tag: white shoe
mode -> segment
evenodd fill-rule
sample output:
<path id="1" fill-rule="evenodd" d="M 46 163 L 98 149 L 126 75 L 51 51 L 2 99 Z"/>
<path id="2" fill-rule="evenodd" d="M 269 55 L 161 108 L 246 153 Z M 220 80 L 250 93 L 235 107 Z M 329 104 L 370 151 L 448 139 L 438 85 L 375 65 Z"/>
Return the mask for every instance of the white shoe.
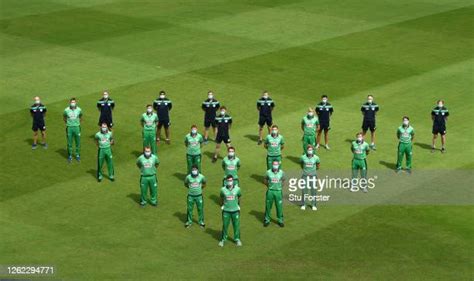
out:
<path id="1" fill-rule="evenodd" d="M 241 245 L 242 247 L 242 242 L 239 240 L 237 240 L 236 243 L 236 245 L 240 247 Z"/>
<path id="2" fill-rule="evenodd" d="M 300 209 L 302 210 L 305 210 L 306 208 L 306 206 L 304 205 L 303 206 L 302 205 Z"/>
<path id="3" fill-rule="evenodd" d="M 218 244 L 219 247 L 223 247 L 224 245 L 224 241 L 220 241 Z"/>
<path id="4" fill-rule="evenodd" d="M 325 146 L 326 150 L 330 150 L 330 149 L 329 145 L 326 144 Z"/>
<path id="5" fill-rule="evenodd" d="M 317 211 L 317 207 L 315 206 L 313 206 L 312 209 L 313 211 Z"/>
<path id="6" fill-rule="evenodd" d="M 316 146 L 316 149 L 319 149 L 320 147 L 320 145 L 318 143 Z"/>

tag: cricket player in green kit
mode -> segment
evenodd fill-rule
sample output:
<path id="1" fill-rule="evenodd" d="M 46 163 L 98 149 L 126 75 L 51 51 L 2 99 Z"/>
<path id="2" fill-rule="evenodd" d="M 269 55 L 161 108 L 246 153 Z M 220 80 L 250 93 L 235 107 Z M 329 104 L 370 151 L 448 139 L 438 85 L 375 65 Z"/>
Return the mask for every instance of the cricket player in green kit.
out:
<path id="1" fill-rule="evenodd" d="M 107 123 L 103 122 L 101 126 L 101 130 L 95 134 L 95 138 L 98 149 L 98 155 L 97 164 L 98 162 L 97 171 L 97 178 L 98 182 L 101 182 L 103 178 L 102 169 L 103 164 L 105 159 L 107 164 L 109 180 L 114 181 L 114 171 L 111 146 L 115 143 L 111 131 L 109 131 Z"/>
<path id="2" fill-rule="evenodd" d="M 302 201 L 301 210 L 305 210 L 306 206 L 309 202 L 306 199 L 306 193 L 307 195 L 310 188 L 313 200 L 311 200 L 312 210 L 317 212 L 316 199 L 316 192 L 317 186 L 315 180 L 313 185 L 311 185 L 312 181 L 309 180 L 310 178 L 317 179 L 317 171 L 320 167 L 320 161 L 319 157 L 314 154 L 314 145 L 308 145 L 305 154 L 303 154 L 300 160 L 301 167 L 303 171 L 302 178 L 306 181 L 304 190 L 302 188 Z"/>
<path id="3" fill-rule="evenodd" d="M 201 150 L 204 139 L 202 135 L 198 133 L 196 125 L 191 125 L 191 132 L 185 136 L 184 143 L 187 149 L 186 155 L 187 161 L 187 173 L 190 174 L 192 166 L 197 166 L 198 170 L 201 171 Z"/>
<path id="4" fill-rule="evenodd" d="M 143 146 L 144 148 L 148 146 L 152 148 L 151 149 L 152 153 L 156 155 L 157 151 L 156 138 L 156 131 L 157 125 L 159 120 L 157 114 L 153 112 L 153 107 L 149 103 L 146 107 L 146 112 L 142 114 L 141 119 L 141 125 L 143 128 L 142 137 L 143 135 Z"/>
<path id="5" fill-rule="evenodd" d="M 192 225 L 193 217 L 193 213 L 194 205 L 196 204 L 198 212 L 198 222 L 201 228 L 205 227 L 204 219 L 203 198 L 202 193 L 203 189 L 206 185 L 206 180 L 204 176 L 200 174 L 197 166 L 193 164 L 191 172 L 185 179 L 184 185 L 188 188 L 187 203 L 187 220 L 184 227 L 188 228 Z"/>
<path id="6" fill-rule="evenodd" d="M 267 149 L 267 170 L 270 170 L 274 161 L 278 161 L 280 166 L 281 164 L 282 159 L 281 155 L 281 152 L 284 148 L 284 144 L 285 142 L 283 136 L 279 134 L 278 127 L 277 125 L 272 125 L 271 130 L 271 134 L 267 135 L 264 144 L 265 149 Z"/>
<path id="7" fill-rule="evenodd" d="M 364 141 L 363 135 L 362 131 L 356 134 L 356 140 L 352 141 L 351 146 L 351 152 L 353 153 L 352 166 L 352 186 L 350 190 L 353 192 L 357 191 L 359 189 L 355 185 L 355 180 L 358 176 L 360 170 L 360 177 L 366 179 L 367 177 L 367 163 L 366 158 L 370 151 L 370 147 L 368 143 Z M 366 186 L 365 188 L 361 188 L 364 192 L 368 192 Z"/>
<path id="8" fill-rule="evenodd" d="M 283 214 L 283 193 L 282 191 L 285 179 L 285 174 L 280 168 L 280 163 L 277 159 L 272 162 L 272 168 L 267 171 L 264 182 L 267 186 L 266 199 L 265 215 L 264 222 L 264 227 L 267 227 L 270 223 L 271 219 L 270 214 L 272 207 L 273 203 L 275 202 L 276 211 L 278 224 L 280 227 L 284 227 Z"/>
<path id="9" fill-rule="evenodd" d="M 63 115 L 63 119 L 66 124 L 67 142 L 68 162 L 71 163 L 72 159 L 72 154 L 73 140 L 76 146 L 75 149 L 76 154 L 76 159 L 79 163 L 80 159 L 80 151 L 81 145 L 80 143 L 81 127 L 80 127 L 82 119 L 82 110 L 77 105 L 76 98 L 71 98 L 69 106 L 64 110 Z"/>
<path id="10" fill-rule="evenodd" d="M 228 237 L 228 228 L 230 223 L 232 222 L 234 233 L 234 240 L 237 246 L 242 246 L 242 243 L 240 239 L 240 205 L 241 191 L 239 186 L 235 184 L 232 175 L 228 175 L 226 178 L 226 184 L 222 187 L 220 192 L 221 202 L 222 217 L 223 223 L 221 239 L 217 246 L 223 247 L 225 242 Z"/>
<path id="11" fill-rule="evenodd" d="M 402 162 L 405 155 L 406 157 L 406 172 L 411 173 L 412 154 L 412 150 L 413 146 L 412 144 L 414 140 L 414 131 L 413 127 L 409 125 L 409 117 L 405 116 L 403 118 L 403 124 L 397 130 L 397 137 L 399 140 L 397 160 L 397 166 L 396 164 L 397 173 L 400 173 L 402 169 Z"/>
<path id="12" fill-rule="evenodd" d="M 240 169 L 241 163 L 240 165 L 240 160 L 239 158 L 235 156 L 235 148 L 233 147 L 229 147 L 228 150 L 228 155 L 223 159 L 222 163 L 222 167 L 224 171 L 224 174 L 223 185 L 225 185 L 226 178 L 229 174 L 233 176 L 233 180 L 235 185 L 239 185 L 238 174 L 238 170 Z"/>
<path id="13" fill-rule="evenodd" d="M 304 134 L 302 139 L 303 145 L 303 150 L 306 154 L 308 145 L 315 146 L 316 146 L 316 133 L 318 129 L 319 131 L 319 121 L 317 117 L 315 116 L 314 111 L 312 108 L 308 108 L 308 111 L 306 116 L 302 118 L 301 127 L 302 129 Z"/>
<path id="14" fill-rule="evenodd" d="M 140 204 L 143 208 L 147 203 L 147 195 L 149 189 L 150 191 L 150 202 L 152 206 L 157 206 L 157 193 L 158 185 L 156 176 L 157 168 L 159 164 L 159 160 L 157 156 L 151 153 L 151 147 L 145 147 L 144 152 L 141 156 L 139 156 L 136 163 L 141 172 L 140 183 L 141 196 L 140 197 Z"/>

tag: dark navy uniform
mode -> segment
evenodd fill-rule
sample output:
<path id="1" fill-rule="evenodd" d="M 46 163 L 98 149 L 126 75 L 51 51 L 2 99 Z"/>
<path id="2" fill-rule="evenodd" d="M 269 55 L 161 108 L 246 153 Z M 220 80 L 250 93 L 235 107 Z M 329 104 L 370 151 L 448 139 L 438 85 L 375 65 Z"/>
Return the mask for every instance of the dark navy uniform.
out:
<path id="1" fill-rule="evenodd" d="M 220 143 L 223 142 L 227 144 L 231 142 L 229 134 L 229 128 L 232 123 L 232 118 L 230 115 L 226 114 L 224 115 L 220 115 L 216 116 L 215 121 L 217 126 L 217 130 L 216 143 Z"/>
<path id="2" fill-rule="evenodd" d="M 375 103 L 374 102 L 370 103 L 366 102 L 361 107 L 361 112 L 362 112 L 364 116 L 362 125 L 362 129 L 365 133 L 369 128 L 372 133 L 376 130 L 376 112 L 378 112 L 379 108 L 379 106 Z"/>
<path id="3" fill-rule="evenodd" d="M 443 135 L 446 134 L 446 119 L 449 115 L 449 112 L 447 108 L 443 106 L 444 107 L 435 107 L 431 112 L 431 114 L 433 118 L 433 126 L 432 133 L 435 134 L 439 134 Z"/>
<path id="4" fill-rule="evenodd" d="M 220 102 L 215 99 L 209 99 L 209 98 L 204 101 L 203 102 L 201 108 L 205 111 L 204 122 L 204 127 L 208 129 L 211 125 L 214 129 L 216 126 L 216 113 L 220 107 Z"/>
<path id="5" fill-rule="evenodd" d="M 40 103 L 41 104 L 33 104 L 30 108 L 30 112 L 32 116 L 33 120 L 32 130 L 36 132 L 37 130 L 45 131 L 46 129 L 44 118 L 45 115 L 47 111 L 46 106 Z"/>
<path id="6" fill-rule="evenodd" d="M 257 102 L 257 108 L 259 111 L 259 119 L 258 124 L 261 128 L 262 127 L 266 124 L 268 126 L 272 126 L 273 122 L 272 121 L 272 111 L 275 105 L 274 101 L 270 98 L 264 99 L 262 96 Z"/>
<path id="7" fill-rule="evenodd" d="M 320 124 L 320 130 L 329 130 L 330 128 L 330 116 L 332 115 L 333 111 L 333 107 L 329 102 L 325 103 L 321 102 L 316 105 L 316 106 L 315 110 L 318 116 L 318 117 Z"/>
<path id="8" fill-rule="evenodd" d="M 169 112 L 172 108 L 172 101 L 165 97 L 165 98 L 161 99 L 161 98 L 156 99 L 153 103 L 153 107 L 156 111 L 159 119 L 158 124 L 159 127 L 163 126 L 167 129 L 170 125 L 170 121 Z"/>
<path id="9" fill-rule="evenodd" d="M 99 109 L 100 113 L 99 121 L 98 125 L 101 126 L 102 123 L 106 123 L 109 128 L 112 128 L 113 125 L 112 112 L 115 106 L 115 102 L 111 99 L 110 98 L 106 99 L 105 98 L 101 98 L 97 103 L 97 108 Z"/>

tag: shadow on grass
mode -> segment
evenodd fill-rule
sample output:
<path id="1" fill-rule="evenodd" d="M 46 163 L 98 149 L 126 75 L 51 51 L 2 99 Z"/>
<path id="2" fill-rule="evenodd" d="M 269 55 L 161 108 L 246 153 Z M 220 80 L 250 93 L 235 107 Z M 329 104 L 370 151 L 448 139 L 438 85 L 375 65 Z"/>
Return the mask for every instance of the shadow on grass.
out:
<path id="1" fill-rule="evenodd" d="M 263 184 L 264 180 L 264 176 L 262 175 L 257 174 L 253 174 L 252 173 L 251 178 L 258 182 Z"/>
<path id="2" fill-rule="evenodd" d="M 33 139 L 31 138 L 27 138 L 23 140 L 25 141 L 24 142 L 31 146 L 33 143 Z"/>
<path id="3" fill-rule="evenodd" d="M 172 215 L 179 219 L 182 223 L 186 223 L 187 219 L 187 214 L 185 213 L 180 212 L 176 212 Z"/>
<path id="4" fill-rule="evenodd" d="M 177 172 L 176 171 L 173 175 L 173 176 L 182 181 L 184 181 L 187 175 L 183 173 Z"/>
<path id="5" fill-rule="evenodd" d="M 431 145 L 424 143 L 415 142 L 414 145 L 419 147 L 423 149 L 430 150 L 432 149 Z"/>
<path id="6" fill-rule="evenodd" d="M 264 222 L 265 214 L 264 212 L 259 211 L 255 210 L 252 210 L 248 213 L 251 215 L 255 217 L 258 221 L 263 223 Z M 271 222 L 276 223 L 278 222 L 276 220 L 272 218 L 271 221 Z"/>
<path id="7" fill-rule="evenodd" d="M 96 180 L 97 178 L 97 170 L 93 169 L 89 169 L 88 171 L 87 169 L 87 174 L 88 174 L 92 175 Z"/>
<path id="8" fill-rule="evenodd" d="M 57 153 L 61 155 L 62 157 L 63 155 L 63 158 L 67 159 L 68 156 L 67 149 L 61 148 L 59 149 L 57 149 L 56 152 Z"/>
<path id="9" fill-rule="evenodd" d="M 135 156 L 137 158 L 141 155 L 142 155 L 143 152 L 141 151 L 135 150 L 130 153 Z"/>
<path id="10" fill-rule="evenodd" d="M 203 154 L 210 159 L 213 159 L 214 153 L 209 151 L 205 151 Z"/>
<path id="11" fill-rule="evenodd" d="M 207 228 L 205 229 L 205 233 L 206 233 L 210 235 L 216 240 L 220 241 L 221 237 L 221 230 L 217 230 L 209 228 Z"/>
<path id="12" fill-rule="evenodd" d="M 379 164 L 383 165 L 388 168 L 394 170 L 396 170 L 396 164 L 391 162 L 381 161 L 379 161 Z"/>
<path id="13" fill-rule="evenodd" d="M 218 196 L 214 194 L 213 194 L 208 197 L 208 198 L 213 201 L 216 205 L 220 206 L 221 204 L 221 198 Z"/>
<path id="14" fill-rule="evenodd" d="M 131 193 L 127 195 L 127 197 L 134 201 L 134 202 L 139 204 L 140 202 L 140 194 L 136 193 Z"/>
<path id="15" fill-rule="evenodd" d="M 350 143 L 352 143 L 353 140 L 351 139 L 346 139 L 345 142 Z"/>
<path id="16" fill-rule="evenodd" d="M 258 135 L 254 135 L 248 134 L 244 136 L 246 138 L 252 141 L 257 142 L 259 139 Z"/>
<path id="17" fill-rule="evenodd" d="M 302 163 L 299 161 L 301 161 L 300 157 L 290 156 L 285 156 L 285 158 L 297 164 L 298 164 Z"/>

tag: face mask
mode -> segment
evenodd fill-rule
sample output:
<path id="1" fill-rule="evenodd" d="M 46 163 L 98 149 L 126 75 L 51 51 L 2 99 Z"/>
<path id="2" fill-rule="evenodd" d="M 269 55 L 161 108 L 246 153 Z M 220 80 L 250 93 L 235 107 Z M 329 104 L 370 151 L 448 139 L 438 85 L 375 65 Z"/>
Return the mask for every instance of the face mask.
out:
<path id="1" fill-rule="evenodd" d="M 145 157 L 149 158 L 151 156 L 151 152 L 146 152 L 144 153 Z"/>
<path id="2" fill-rule="evenodd" d="M 164 99 L 165 97 L 165 95 L 160 95 L 159 97 L 160 99 Z"/>
<path id="3" fill-rule="evenodd" d="M 360 143 L 362 143 L 363 139 L 364 138 L 359 137 L 358 139 L 357 137 L 357 142 Z"/>
<path id="4" fill-rule="evenodd" d="M 408 120 L 404 120 L 403 123 L 404 126 L 408 126 L 409 122 Z"/>
<path id="5" fill-rule="evenodd" d="M 106 131 L 107 133 L 108 128 L 104 127 L 103 128 L 102 126 L 101 131 L 105 133 Z"/>
<path id="6" fill-rule="evenodd" d="M 313 150 L 308 150 L 307 153 L 309 155 L 313 155 Z"/>
<path id="7" fill-rule="evenodd" d="M 197 132 L 197 130 L 196 129 L 192 129 L 191 132 L 194 136 Z"/>
<path id="8" fill-rule="evenodd" d="M 228 186 L 231 187 L 233 186 L 233 180 L 228 180 L 227 183 Z"/>
<path id="9" fill-rule="evenodd" d="M 368 99 L 368 103 L 370 104 L 374 101 L 372 99 Z"/>
<path id="10" fill-rule="evenodd" d="M 264 99 L 268 99 L 269 96 L 268 95 L 264 95 L 263 97 Z"/>
<path id="11" fill-rule="evenodd" d="M 442 103 L 438 103 L 438 107 L 441 108 L 442 108 L 444 104 Z"/>
<path id="12" fill-rule="evenodd" d="M 35 102 L 35 104 L 40 104 L 40 100 L 38 99 L 36 99 Z"/>
<path id="13" fill-rule="evenodd" d="M 196 170 L 192 170 L 192 172 L 191 172 L 193 176 L 197 176 L 198 175 L 198 171 Z"/>
<path id="14" fill-rule="evenodd" d="M 72 107 L 76 107 L 76 103 L 75 102 L 71 102 L 70 105 Z"/>
<path id="15" fill-rule="evenodd" d="M 312 112 L 308 112 L 307 116 L 308 114 L 308 117 L 313 117 L 314 115 L 314 113 Z"/>
<path id="16" fill-rule="evenodd" d="M 104 99 L 108 99 L 109 96 L 106 94 L 104 94 L 103 97 Z"/>
<path id="17" fill-rule="evenodd" d="M 279 166 L 280 165 L 273 165 L 272 168 L 273 166 L 273 170 L 278 170 Z"/>
<path id="18" fill-rule="evenodd" d="M 236 152 L 229 152 L 228 155 L 230 157 L 234 157 L 235 153 Z"/>
<path id="19" fill-rule="evenodd" d="M 153 110 L 151 108 L 147 108 L 147 113 L 152 113 Z"/>
<path id="20" fill-rule="evenodd" d="M 323 104 L 324 103 L 327 103 L 327 99 L 322 99 Z"/>
<path id="21" fill-rule="evenodd" d="M 226 112 L 225 111 L 221 111 L 220 113 L 221 115 L 225 115 Z"/>
<path id="22" fill-rule="evenodd" d="M 213 99 L 213 95 L 211 94 L 209 94 L 208 97 L 208 99 Z"/>
<path id="23" fill-rule="evenodd" d="M 279 134 L 278 133 L 278 130 L 272 130 L 272 134 L 275 135 Z"/>

